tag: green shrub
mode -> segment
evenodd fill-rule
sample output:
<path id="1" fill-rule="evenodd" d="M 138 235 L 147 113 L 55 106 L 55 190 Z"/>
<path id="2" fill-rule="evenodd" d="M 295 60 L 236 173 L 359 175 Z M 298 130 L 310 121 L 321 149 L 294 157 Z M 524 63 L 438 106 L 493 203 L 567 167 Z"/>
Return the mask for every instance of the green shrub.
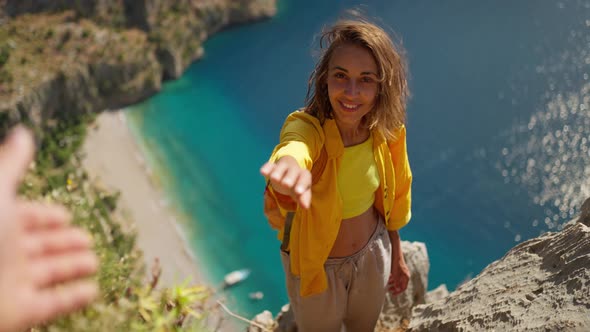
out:
<path id="1" fill-rule="evenodd" d="M 11 48 L 10 47 L 8 44 L 3 44 L 5 45 L 0 46 L 0 68 L 4 66 L 8 61 L 10 57 Z"/>
<path id="2" fill-rule="evenodd" d="M 111 212 L 115 210 L 117 206 L 117 202 L 120 196 L 120 192 L 117 192 L 113 194 L 107 194 L 102 197 L 102 200 L 107 209 Z"/>
<path id="3" fill-rule="evenodd" d="M 55 30 L 54 32 L 53 28 L 49 28 L 46 32 L 45 34 L 45 38 L 46 40 L 49 39 L 53 38 L 55 34 Z"/>
<path id="4" fill-rule="evenodd" d="M 0 69 L 0 83 L 12 83 L 13 81 L 13 77 L 11 73 L 4 68 Z"/>

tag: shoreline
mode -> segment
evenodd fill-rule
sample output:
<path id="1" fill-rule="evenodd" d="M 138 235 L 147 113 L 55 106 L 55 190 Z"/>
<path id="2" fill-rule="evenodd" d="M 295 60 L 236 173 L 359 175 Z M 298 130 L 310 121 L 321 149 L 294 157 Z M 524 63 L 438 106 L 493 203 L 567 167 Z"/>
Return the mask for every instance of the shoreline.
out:
<path id="1" fill-rule="evenodd" d="M 82 148 L 84 155 L 82 163 L 91 180 L 111 191 L 119 191 L 120 195 L 115 215 L 124 222 L 124 226 L 133 229 L 137 234 L 136 245 L 143 253 L 143 258 L 146 268 L 146 277 L 150 277 L 150 271 L 158 258 L 161 271 L 158 287 L 169 287 L 180 284 L 188 279 L 191 284 L 202 284 L 212 287 L 212 283 L 206 279 L 199 267 L 198 259 L 192 252 L 184 227 L 179 220 L 179 214 L 170 206 L 163 190 L 155 184 L 151 171 L 139 143 L 128 125 L 124 109 L 115 111 L 105 111 L 99 114 L 94 124 L 90 126 Z"/>
<path id="2" fill-rule="evenodd" d="M 88 127 L 86 139 L 81 149 L 83 153 L 82 166 L 86 171 L 90 180 L 110 191 L 119 191 L 120 195 L 114 217 L 119 220 L 124 228 L 136 231 L 136 247 L 142 251 L 146 270 L 146 282 L 149 282 L 155 259 L 158 258 L 161 271 L 157 288 L 171 288 L 188 280 L 189 285 L 203 285 L 217 292 L 216 284 L 209 280 L 203 271 L 205 268 L 193 251 L 189 241 L 190 230 L 182 222 L 184 217 L 169 204 L 169 199 L 152 172 L 144 149 L 137 134 L 129 127 L 125 109 L 113 111 L 107 110 L 100 113 L 93 124 Z M 219 332 L 235 331 L 241 329 L 240 325 L 217 305 L 213 305 L 205 324 Z M 211 299 L 224 301 L 225 297 L 215 292 Z"/>

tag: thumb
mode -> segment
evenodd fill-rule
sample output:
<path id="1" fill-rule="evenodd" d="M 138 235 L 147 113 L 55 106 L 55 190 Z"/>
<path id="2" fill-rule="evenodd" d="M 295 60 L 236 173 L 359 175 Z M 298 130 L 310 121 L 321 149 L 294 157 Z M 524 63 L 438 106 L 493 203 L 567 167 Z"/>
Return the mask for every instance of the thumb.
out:
<path id="1" fill-rule="evenodd" d="M 5 195 L 14 195 L 18 185 L 25 173 L 28 166 L 32 160 L 34 151 L 34 146 L 32 136 L 30 132 L 22 126 L 18 126 L 10 132 L 5 141 L 0 147 L 0 195 L 6 197 Z"/>

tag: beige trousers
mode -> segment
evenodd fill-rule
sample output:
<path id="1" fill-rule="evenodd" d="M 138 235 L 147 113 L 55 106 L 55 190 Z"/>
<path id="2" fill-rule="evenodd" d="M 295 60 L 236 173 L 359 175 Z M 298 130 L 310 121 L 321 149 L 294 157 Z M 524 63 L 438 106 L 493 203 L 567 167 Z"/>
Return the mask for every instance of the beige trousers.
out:
<path id="1" fill-rule="evenodd" d="M 350 256 L 342 258 L 329 258 L 324 265 L 328 280 L 328 289 L 322 293 L 306 297 L 301 297 L 299 291 L 299 278 L 291 273 L 288 253 L 280 251 L 285 274 L 288 294 L 299 332 L 338 332 L 342 331 L 353 332 L 364 332 L 373 331 L 380 314 L 384 302 L 387 282 L 390 274 L 391 254 L 391 245 L 387 230 L 381 220 L 366 246 L 358 252 Z"/>

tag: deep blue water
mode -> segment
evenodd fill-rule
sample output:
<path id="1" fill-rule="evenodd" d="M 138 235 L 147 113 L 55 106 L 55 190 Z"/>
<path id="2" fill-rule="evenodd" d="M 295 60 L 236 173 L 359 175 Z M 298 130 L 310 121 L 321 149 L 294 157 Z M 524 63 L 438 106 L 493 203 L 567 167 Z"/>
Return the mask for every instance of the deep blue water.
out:
<path id="1" fill-rule="evenodd" d="M 517 243 L 546 232 L 558 230 L 575 215 L 582 200 L 590 195 L 590 117 L 589 113 L 590 13 L 588 1 L 500 1 L 488 2 L 461 0 L 389 1 L 363 1 L 362 11 L 396 33 L 408 53 L 412 97 L 408 109 L 408 149 L 414 176 L 412 222 L 400 232 L 404 240 L 426 242 L 431 262 L 429 288 L 445 283 L 451 289 L 475 275 Z M 276 143 L 284 116 L 303 104 L 308 76 L 314 65 L 314 37 L 322 26 L 334 21 L 343 10 L 360 5 L 359 1 L 280 1 L 279 15 L 270 20 L 237 28 L 217 34 L 205 44 L 205 58 L 191 66 L 181 79 L 166 83 L 160 93 L 129 110 L 131 123 L 141 135 L 164 187 L 178 209 L 187 215 L 193 246 L 211 280 L 220 282 L 226 272 L 245 267 L 252 269 L 251 278 L 227 293 L 229 306 L 247 317 L 268 308 L 275 314 L 287 300 L 275 233 L 268 226 L 261 212 L 264 182 L 258 171 Z M 249 302 L 247 293 L 261 290 L 266 297 L 260 302 Z"/>

